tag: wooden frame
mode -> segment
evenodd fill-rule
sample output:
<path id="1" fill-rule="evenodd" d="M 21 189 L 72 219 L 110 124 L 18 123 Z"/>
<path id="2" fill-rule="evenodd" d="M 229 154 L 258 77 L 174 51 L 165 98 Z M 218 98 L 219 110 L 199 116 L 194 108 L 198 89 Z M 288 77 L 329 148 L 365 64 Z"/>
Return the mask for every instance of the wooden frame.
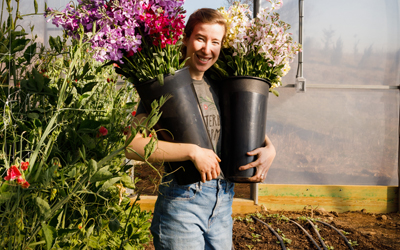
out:
<path id="1" fill-rule="evenodd" d="M 290 210 L 297 211 L 302 210 L 306 207 L 323 208 L 327 211 L 345 212 L 348 211 L 359 211 L 363 209 L 367 212 L 376 213 L 388 213 L 398 211 L 399 201 L 399 190 L 397 186 L 356 186 L 334 185 L 302 185 L 258 184 L 258 205 L 251 199 L 243 199 L 235 198 L 233 204 L 233 214 L 238 213 L 253 213 L 264 209 L 271 210 Z M 143 210 L 148 210 L 153 211 L 157 196 L 142 196 L 138 202 Z"/>
<path id="2" fill-rule="evenodd" d="M 365 208 L 367 212 L 378 213 L 388 213 L 398 211 L 399 198 L 397 186 L 361 186 L 339 185 L 288 185 L 266 184 L 259 184 L 259 197 L 258 201 L 259 205 L 264 205 L 267 209 L 278 210 L 301 210 L 308 206 L 323 208 L 328 211 L 344 212 L 349 211 L 359 211 Z"/>

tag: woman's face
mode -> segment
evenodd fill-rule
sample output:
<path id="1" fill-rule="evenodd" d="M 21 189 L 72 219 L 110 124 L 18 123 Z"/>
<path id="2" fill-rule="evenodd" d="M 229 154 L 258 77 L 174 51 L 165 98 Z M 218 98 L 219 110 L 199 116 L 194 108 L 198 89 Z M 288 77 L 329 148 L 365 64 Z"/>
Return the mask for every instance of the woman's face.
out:
<path id="1" fill-rule="evenodd" d="M 186 57 L 191 57 L 187 60 L 186 64 L 189 68 L 190 73 L 192 78 L 196 80 L 200 80 L 203 78 L 204 72 L 210 68 L 217 60 L 221 49 L 222 39 L 224 35 L 225 29 L 223 25 L 218 24 L 214 24 L 198 23 L 195 27 L 190 37 L 186 37 L 182 40 L 186 47 Z"/>

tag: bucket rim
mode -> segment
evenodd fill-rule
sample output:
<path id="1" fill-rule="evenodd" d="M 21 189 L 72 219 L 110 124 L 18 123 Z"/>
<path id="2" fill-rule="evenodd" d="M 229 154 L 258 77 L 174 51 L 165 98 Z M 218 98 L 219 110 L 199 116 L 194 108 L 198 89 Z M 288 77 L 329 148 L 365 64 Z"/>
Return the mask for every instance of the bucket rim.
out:
<path id="1" fill-rule="evenodd" d="M 142 82 L 138 83 L 134 85 L 135 87 L 138 86 L 142 86 L 147 84 L 151 84 L 156 81 L 157 81 L 157 78 L 155 78 Z M 175 71 L 175 75 L 176 74 L 185 70 L 188 70 L 189 68 L 189 66 L 186 66 L 182 68 Z M 165 78 L 172 75 L 171 73 L 167 73 L 169 74 L 164 74 L 164 78 Z"/>
<path id="2" fill-rule="evenodd" d="M 267 79 L 253 76 L 230 76 L 225 78 L 221 81 L 225 82 L 232 79 L 250 79 L 262 81 L 266 83 L 271 87 L 272 86 L 271 82 Z"/>

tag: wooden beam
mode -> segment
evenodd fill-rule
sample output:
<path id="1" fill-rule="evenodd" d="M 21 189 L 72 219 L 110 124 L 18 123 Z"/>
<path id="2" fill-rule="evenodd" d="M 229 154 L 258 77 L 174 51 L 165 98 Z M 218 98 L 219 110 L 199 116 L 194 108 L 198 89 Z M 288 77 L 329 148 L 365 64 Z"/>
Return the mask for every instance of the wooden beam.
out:
<path id="1" fill-rule="evenodd" d="M 233 214 L 240 213 L 254 213 L 258 211 L 261 211 L 261 206 L 255 205 L 253 200 L 249 199 L 234 198 L 232 209 L 233 209 Z M 155 201 L 156 203 L 157 196 L 141 196 L 139 201 L 136 203 L 140 204 L 141 209 L 144 210 L 150 211 L 154 211 Z"/>
<path id="2" fill-rule="evenodd" d="M 321 207 L 328 211 L 344 212 L 347 211 L 358 211 L 364 209 L 368 212 L 379 213 L 386 213 L 398 211 L 399 198 L 398 194 L 399 190 L 397 186 L 359 186 L 307 185 L 288 185 L 266 184 L 259 184 L 259 205 L 264 205 L 266 209 L 275 210 L 292 210 L 296 211 L 303 210 L 306 206 L 310 205 L 314 207 Z"/>

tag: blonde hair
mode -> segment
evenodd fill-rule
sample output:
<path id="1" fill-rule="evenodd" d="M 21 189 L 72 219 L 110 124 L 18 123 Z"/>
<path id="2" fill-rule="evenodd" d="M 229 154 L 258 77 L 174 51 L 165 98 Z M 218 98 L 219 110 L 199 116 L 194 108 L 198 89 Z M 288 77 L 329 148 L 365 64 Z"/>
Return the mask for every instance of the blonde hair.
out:
<path id="1" fill-rule="evenodd" d="M 226 21 L 222 14 L 216 10 L 215 9 L 207 8 L 201 8 L 192 13 L 189 18 L 185 27 L 184 33 L 186 39 L 189 39 L 196 25 L 200 23 L 209 24 L 219 24 L 223 26 L 225 30 L 221 43 L 223 44 L 226 34 L 227 28 Z M 181 53 L 182 55 L 181 59 L 185 59 L 186 55 L 186 46 L 182 45 L 181 49 Z"/>

